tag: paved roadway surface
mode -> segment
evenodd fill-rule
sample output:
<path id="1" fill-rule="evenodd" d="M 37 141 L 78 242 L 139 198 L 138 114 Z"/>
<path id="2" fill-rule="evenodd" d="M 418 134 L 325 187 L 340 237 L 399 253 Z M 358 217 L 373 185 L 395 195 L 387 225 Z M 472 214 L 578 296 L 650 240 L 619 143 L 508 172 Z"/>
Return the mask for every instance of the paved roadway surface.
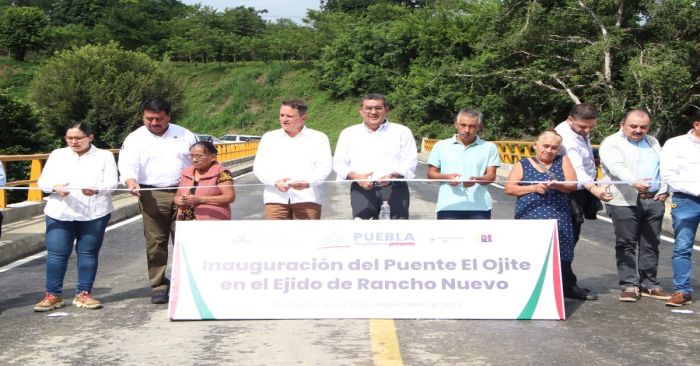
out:
<path id="1" fill-rule="evenodd" d="M 660 301 L 646 298 L 637 303 L 620 303 L 618 299 L 611 224 L 603 220 L 586 222 L 576 253 L 575 267 L 581 283 L 601 294 L 600 300 L 591 302 L 566 300 L 567 321 L 411 320 L 384 321 L 376 320 L 207 321 L 171 322 L 167 320 L 165 305 L 151 305 L 147 283 L 141 221 L 137 219 L 111 229 L 106 235 L 94 294 L 106 304 L 103 310 L 86 310 L 69 306 L 60 310 L 68 314 L 62 317 L 48 317 L 46 313 L 34 313 L 31 308 L 42 296 L 45 258 L 41 256 L 18 266 L 1 268 L 0 276 L 0 365 L 293 365 L 551 365 L 683 365 L 700 364 L 700 307 L 694 304 L 683 308 L 693 313 L 674 313 Z M 416 183 L 412 186 L 411 219 L 432 219 L 437 184 Z M 233 208 L 235 219 L 261 219 L 261 188 L 239 187 Z M 349 218 L 349 193 L 346 185 L 328 185 L 324 219 Z M 512 218 L 514 200 L 504 195 L 499 187 L 490 187 L 495 200 L 494 219 Z M 670 259 L 672 244 L 664 242 L 661 249 L 660 278 L 664 286 L 671 287 Z M 65 293 L 69 299 L 74 292 L 75 263 L 72 259 L 66 279 Z M 247 175 L 236 180 L 238 184 L 253 183 L 254 177 Z M 380 348 L 398 339 L 398 349 Z M 419 165 L 419 178 L 425 175 L 425 165 Z M 700 287 L 696 275 L 693 286 Z"/>

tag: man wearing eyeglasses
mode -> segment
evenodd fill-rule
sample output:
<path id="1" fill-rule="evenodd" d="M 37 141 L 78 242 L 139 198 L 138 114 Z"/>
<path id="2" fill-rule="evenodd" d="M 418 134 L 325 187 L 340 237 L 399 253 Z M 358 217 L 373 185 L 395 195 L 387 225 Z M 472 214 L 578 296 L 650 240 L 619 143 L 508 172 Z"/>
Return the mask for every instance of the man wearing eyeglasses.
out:
<path id="1" fill-rule="evenodd" d="M 150 285 L 153 291 L 151 303 L 159 304 L 168 303 L 169 279 L 165 276 L 168 257 L 168 241 L 173 232 L 177 208 L 173 202 L 181 171 L 190 164 L 189 149 L 197 140 L 189 130 L 170 122 L 171 105 L 168 101 L 160 99 L 150 99 L 143 102 L 141 106 L 143 125 L 128 135 L 122 146 L 119 158 L 120 179 L 134 195 L 139 197 L 139 205 L 142 213 L 147 255 L 147 262 Z"/>
<path id="2" fill-rule="evenodd" d="M 279 113 L 280 129 L 267 132 L 262 137 L 255 158 L 253 171 L 257 178 L 265 184 L 263 197 L 265 208 L 265 215 L 268 220 L 303 219 L 320 219 L 323 200 L 323 183 L 331 172 L 332 160 L 328 137 L 322 132 L 306 127 L 305 123 L 308 117 L 307 108 L 303 101 L 296 99 L 282 102 Z"/>
<path id="3" fill-rule="evenodd" d="M 387 118 L 388 108 L 385 97 L 379 94 L 369 94 L 362 98 L 359 111 L 364 123 L 351 126 L 342 131 L 337 142 L 333 163 L 333 168 L 337 175 L 337 179 L 354 181 L 351 185 L 351 202 L 353 218 L 378 219 L 380 208 L 384 200 L 389 202 L 391 210 L 391 219 L 409 219 L 409 196 L 408 185 L 403 181 L 392 181 L 392 179 L 414 179 L 417 162 L 417 153 L 415 140 L 409 128 L 400 124 L 389 122 Z"/>

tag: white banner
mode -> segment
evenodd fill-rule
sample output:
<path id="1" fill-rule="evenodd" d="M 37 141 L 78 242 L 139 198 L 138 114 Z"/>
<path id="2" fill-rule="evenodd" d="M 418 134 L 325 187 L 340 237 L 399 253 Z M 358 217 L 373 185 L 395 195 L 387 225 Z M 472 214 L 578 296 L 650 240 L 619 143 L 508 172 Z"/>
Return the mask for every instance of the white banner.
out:
<path id="1" fill-rule="evenodd" d="M 559 262 L 556 220 L 394 220 L 388 221 L 310 220 L 306 221 L 202 221 L 177 223 L 168 318 L 173 320 L 226 319 L 386 318 L 503 319 L 565 319 Z"/>

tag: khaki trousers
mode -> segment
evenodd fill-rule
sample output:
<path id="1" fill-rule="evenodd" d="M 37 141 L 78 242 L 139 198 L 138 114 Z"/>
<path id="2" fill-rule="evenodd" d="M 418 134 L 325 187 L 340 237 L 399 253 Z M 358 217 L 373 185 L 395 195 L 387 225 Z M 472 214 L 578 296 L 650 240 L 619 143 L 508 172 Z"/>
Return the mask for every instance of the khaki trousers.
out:
<path id="1" fill-rule="evenodd" d="M 285 204 L 277 203 L 269 203 L 265 204 L 265 217 L 269 220 L 289 220 L 293 219 L 297 220 L 300 219 L 319 220 L 321 217 L 321 205 L 311 202 L 302 202 L 300 203 Z"/>
<path id="2" fill-rule="evenodd" d="M 170 280 L 166 277 L 166 268 L 168 260 L 168 242 L 170 237 L 174 235 L 175 216 L 177 211 L 173 201 L 175 193 L 175 189 L 157 190 L 141 191 L 141 196 L 139 200 L 139 205 L 143 218 L 144 234 L 146 245 L 147 262 L 149 279 L 152 290 L 168 290 Z"/>

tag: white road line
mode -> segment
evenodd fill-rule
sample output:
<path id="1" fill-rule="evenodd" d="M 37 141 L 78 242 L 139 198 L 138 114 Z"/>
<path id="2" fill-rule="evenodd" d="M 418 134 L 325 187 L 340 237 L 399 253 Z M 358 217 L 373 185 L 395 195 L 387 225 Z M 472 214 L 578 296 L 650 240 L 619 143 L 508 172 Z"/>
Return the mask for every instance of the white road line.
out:
<path id="1" fill-rule="evenodd" d="M 2 273 L 19 266 L 37 259 L 44 257 L 47 253 L 46 251 L 42 251 L 29 257 L 21 259 L 6 265 L 0 268 L 0 273 Z M 107 232 L 120 227 L 131 223 L 140 220 L 142 217 L 142 215 L 138 215 L 133 217 L 119 222 L 113 225 L 107 227 L 105 231 Z"/>

